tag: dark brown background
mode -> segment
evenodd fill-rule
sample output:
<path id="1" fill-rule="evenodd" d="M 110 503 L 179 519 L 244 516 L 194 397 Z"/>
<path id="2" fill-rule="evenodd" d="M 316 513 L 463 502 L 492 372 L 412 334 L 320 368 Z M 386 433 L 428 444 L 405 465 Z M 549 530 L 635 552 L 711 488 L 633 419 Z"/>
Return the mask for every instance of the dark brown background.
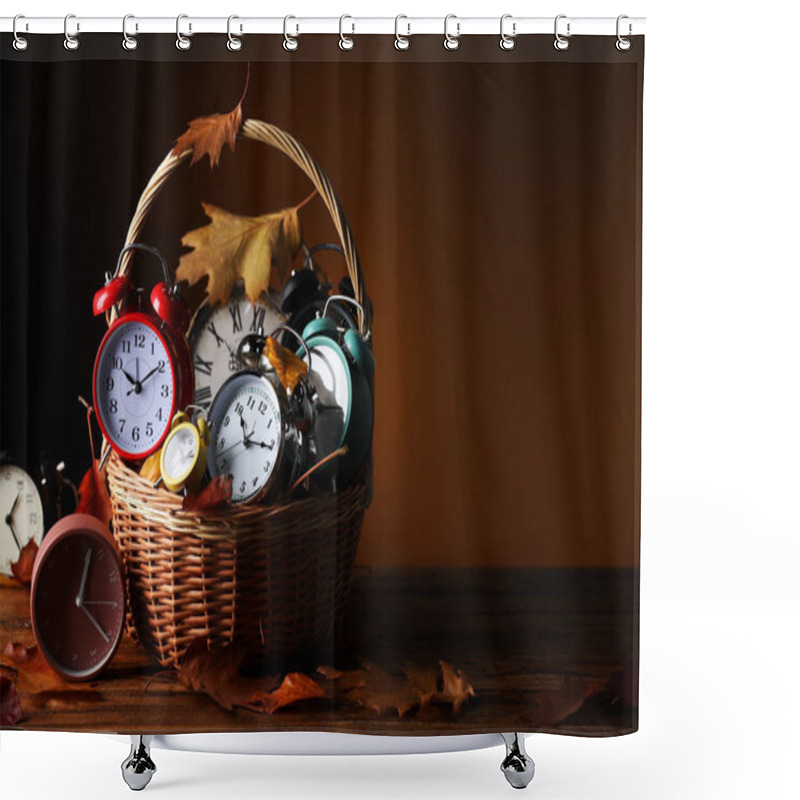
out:
<path id="1" fill-rule="evenodd" d="M 302 41 L 302 58 L 289 59 L 276 43 L 263 62 L 249 40 L 241 57 L 231 59 L 217 38 L 213 56 L 224 61 L 147 61 L 147 52 L 115 61 L 120 37 L 86 38 L 80 60 L 40 63 L 14 55 L 4 37 L 2 66 L 1 313 L 2 446 L 30 464 L 45 449 L 63 457 L 77 478 L 89 463 L 83 411 L 74 398 L 91 393 L 91 368 L 103 325 L 90 317 L 91 296 L 115 261 L 140 190 L 190 118 L 235 106 L 245 81 L 244 57 L 254 59 L 244 114 L 273 122 L 297 136 L 325 166 L 351 219 L 375 310 L 376 385 L 375 500 L 367 515 L 359 560 L 366 564 L 474 566 L 634 566 L 638 564 L 640 221 L 642 47 L 622 58 L 609 39 L 577 41 L 562 59 L 547 36 L 520 46 L 507 58 L 492 41 L 467 40 L 455 57 L 437 41 L 414 40 L 411 58 L 396 54 L 390 40 L 358 45 L 349 58 L 326 36 Z M 211 175 L 206 161 L 173 181 L 160 199 L 144 238 L 162 249 L 175 268 L 183 232 L 204 223 L 201 199 L 239 213 L 258 214 L 300 201 L 309 186 L 281 156 L 242 141 Z M 333 232 L 318 202 L 302 213 L 308 242 L 331 240 Z M 175 58 L 171 37 L 156 49 Z M 142 262 L 142 282 L 154 280 L 152 267 Z M 202 58 L 207 43 L 192 48 L 192 58 Z"/>

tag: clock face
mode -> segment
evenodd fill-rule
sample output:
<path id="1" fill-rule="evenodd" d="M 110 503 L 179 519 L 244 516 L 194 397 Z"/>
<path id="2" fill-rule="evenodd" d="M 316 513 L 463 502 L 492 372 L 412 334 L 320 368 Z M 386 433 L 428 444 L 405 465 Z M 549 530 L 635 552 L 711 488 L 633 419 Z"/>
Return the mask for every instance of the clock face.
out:
<path id="1" fill-rule="evenodd" d="M 210 306 L 206 302 L 197 311 L 189 333 L 189 340 L 192 352 L 195 374 L 195 390 L 194 403 L 207 410 L 223 383 L 233 374 L 241 370 L 243 366 L 236 357 L 238 347 L 243 337 L 263 329 L 264 335 L 269 335 L 285 318 L 270 300 L 253 304 L 245 295 L 242 287 L 237 287 L 231 295 L 227 304 Z"/>
<path id="2" fill-rule="evenodd" d="M 211 407 L 209 417 L 212 433 L 208 465 L 212 477 L 223 474 L 232 475 L 232 501 L 239 502 L 249 500 L 267 490 L 283 452 L 283 416 L 277 393 L 272 383 L 259 373 L 247 371 L 231 377 L 220 389 Z"/>
<path id="3" fill-rule="evenodd" d="M 19 559 L 20 550 L 32 539 L 38 544 L 41 542 L 44 529 L 42 501 L 33 479 L 21 468 L 12 464 L 0 465 L 0 573 L 11 575 L 11 564 Z"/>
<path id="4" fill-rule="evenodd" d="M 309 382 L 316 390 L 315 407 L 316 414 L 310 435 L 316 461 L 341 447 L 344 441 L 350 419 L 351 397 L 351 383 L 349 366 L 342 350 L 334 343 L 321 338 L 310 345 L 312 355 Z"/>
<path id="5" fill-rule="evenodd" d="M 168 476 L 175 481 L 184 479 L 189 473 L 193 467 L 198 454 L 198 435 L 193 427 L 185 425 L 178 428 L 167 440 L 164 446 L 163 465 Z"/>
<path id="6" fill-rule="evenodd" d="M 159 447 L 168 432 L 175 409 L 175 377 L 172 357 L 164 339 L 159 335 L 154 324 L 143 314 L 133 314 L 125 316 L 109 330 L 101 345 L 95 366 L 94 389 L 95 408 L 104 434 L 114 448 L 123 458 L 140 459 L 149 455 Z"/>
<path id="7" fill-rule="evenodd" d="M 70 680 L 86 679 L 94 675 L 112 659 L 122 635 L 125 613 L 125 601 L 122 565 L 112 545 L 99 530 L 100 522 L 80 513 L 63 518 L 54 526 L 37 558 L 32 586 L 31 611 L 34 632 L 42 653 L 55 669 Z"/>

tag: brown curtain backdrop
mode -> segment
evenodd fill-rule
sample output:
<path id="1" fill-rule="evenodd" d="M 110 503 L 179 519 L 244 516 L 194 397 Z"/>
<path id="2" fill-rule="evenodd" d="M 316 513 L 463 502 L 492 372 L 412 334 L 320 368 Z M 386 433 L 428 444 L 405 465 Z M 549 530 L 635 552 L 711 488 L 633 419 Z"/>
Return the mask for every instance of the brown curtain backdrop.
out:
<path id="1" fill-rule="evenodd" d="M 610 38 L 576 40 L 566 54 L 555 53 L 550 37 L 536 37 L 504 55 L 493 37 L 477 37 L 449 55 L 436 37 L 414 39 L 410 54 L 397 54 L 388 37 L 358 41 L 351 60 L 340 56 L 334 37 L 304 38 L 300 57 L 291 60 L 271 38 L 269 60 L 262 60 L 257 42 L 248 38 L 242 55 L 216 63 L 195 63 L 212 43 L 199 41 L 183 63 L 174 59 L 174 36 L 158 44 L 173 61 L 103 60 L 89 36 L 81 59 L 22 70 L 19 56 L 4 50 L 2 87 L 16 115 L 3 121 L 3 169 L 13 169 L 16 158 L 31 161 L 18 197 L 3 197 L 9 223 L 28 226 L 29 240 L 4 243 L 3 370 L 27 387 L 27 399 L 3 389 L 3 439 L 17 450 L 34 454 L 46 444 L 68 459 L 78 477 L 88 462 L 83 412 L 77 404 L 54 419 L 47 412 L 46 387 L 58 384 L 66 397 L 90 393 L 92 359 L 103 325 L 89 318 L 89 298 L 115 260 L 139 191 L 190 118 L 234 107 L 244 87 L 247 59 L 253 59 L 244 115 L 269 120 L 298 137 L 325 167 L 352 222 L 375 312 L 376 400 L 374 443 L 375 491 L 358 554 L 362 564 L 432 566 L 634 566 L 638 564 L 641 102 L 643 46 L 633 55 L 618 54 Z M 176 267 L 183 233 L 204 223 L 201 199 L 244 214 L 261 214 L 303 199 L 309 185 L 281 156 L 241 141 L 211 177 L 206 165 L 180 174 L 163 193 L 143 238 L 161 248 Z M 312 203 L 302 217 L 309 243 L 335 237 L 320 203 Z M 28 350 L 14 350 L 11 313 L 22 314 L 35 291 L 37 317 L 23 320 Z M 9 279 L 15 258 L 31 265 L 26 279 Z M 323 262 L 339 278 L 335 257 Z M 76 202 L 64 208 L 68 185 Z"/>

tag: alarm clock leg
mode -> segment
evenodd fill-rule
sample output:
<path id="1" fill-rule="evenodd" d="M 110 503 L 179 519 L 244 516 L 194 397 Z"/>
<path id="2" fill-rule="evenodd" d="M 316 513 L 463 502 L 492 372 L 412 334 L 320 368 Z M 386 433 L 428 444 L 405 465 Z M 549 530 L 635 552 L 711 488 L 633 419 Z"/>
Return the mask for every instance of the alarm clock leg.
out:
<path id="1" fill-rule="evenodd" d="M 121 766 L 123 778 L 128 786 L 135 791 L 143 790 L 149 783 L 156 770 L 156 766 L 150 757 L 150 745 L 154 737 L 150 735 L 130 735 L 131 743 L 130 753 Z"/>
<path id="2" fill-rule="evenodd" d="M 535 767 L 533 760 L 526 753 L 524 745 L 524 735 L 517 733 L 501 733 L 506 747 L 506 756 L 501 765 L 501 770 L 512 787 L 518 789 L 524 789 L 534 777 Z"/>

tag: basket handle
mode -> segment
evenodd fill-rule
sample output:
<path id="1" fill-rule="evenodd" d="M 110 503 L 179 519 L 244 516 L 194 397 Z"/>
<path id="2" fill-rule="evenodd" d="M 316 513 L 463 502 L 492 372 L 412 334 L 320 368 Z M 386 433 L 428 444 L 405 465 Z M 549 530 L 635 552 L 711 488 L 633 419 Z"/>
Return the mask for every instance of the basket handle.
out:
<path id="1" fill-rule="evenodd" d="M 371 330 L 371 316 L 362 269 L 351 228 L 340 202 L 325 172 L 302 144 L 289 134 L 274 125 L 258 120 L 248 119 L 243 123 L 242 132 L 245 138 L 271 145 L 290 158 L 307 176 L 318 191 L 331 217 L 344 250 L 344 255 L 356 299 L 364 310 L 359 312 L 359 321 L 365 333 Z M 141 233 L 153 203 L 169 178 L 191 154 L 191 149 L 176 156 L 170 151 L 152 175 L 141 195 L 127 233 L 125 246 L 136 242 Z M 123 255 L 119 270 L 120 276 L 127 273 L 133 252 L 127 251 Z"/>

